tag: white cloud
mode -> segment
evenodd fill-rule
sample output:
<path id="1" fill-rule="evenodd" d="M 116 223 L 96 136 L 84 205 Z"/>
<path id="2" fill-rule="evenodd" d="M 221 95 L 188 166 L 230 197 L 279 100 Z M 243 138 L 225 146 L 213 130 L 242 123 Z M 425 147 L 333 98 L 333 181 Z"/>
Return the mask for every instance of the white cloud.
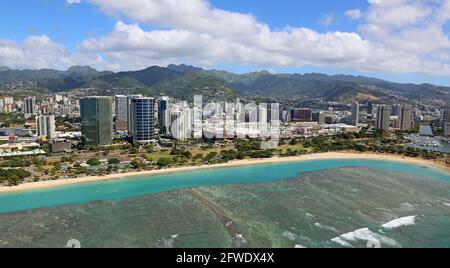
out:
<path id="1" fill-rule="evenodd" d="M 257 21 L 256 18 L 250 15 L 213 8 L 208 1 L 202 0 L 167 0 L 163 1 L 159 0 L 110 0 L 106 1 L 102 0 L 86 0 L 89 2 L 98 6 L 103 12 L 117 17 L 121 16 L 125 16 L 139 22 L 151 25 L 168 26 L 178 29 L 202 33 L 207 33 L 214 36 L 217 35 L 222 37 L 227 36 L 245 36 L 269 30 L 267 25 Z"/>
<path id="2" fill-rule="evenodd" d="M 345 15 L 351 19 L 354 20 L 360 19 L 363 15 L 360 9 L 352 9 L 354 10 L 349 10 L 345 12 Z"/>
<path id="3" fill-rule="evenodd" d="M 335 19 L 333 14 L 329 14 L 325 15 L 321 18 L 320 23 L 325 26 L 329 26 L 334 22 L 334 18 Z"/>
<path id="4" fill-rule="evenodd" d="M 79 50 L 86 54 L 97 51 L 102 51 L 106 58 L 116 65 L 126 68 L 144 68 L 152 64 L 164 65 L 170 63 L 179 63 L 183 62 L 205 66 L 211 66 L 221 63 L 234 63 L 261 66 L 269 66 L 280 67 L 313 65 L 323 67 L 351 68 L 366 71 L 380 71 L 389 70 L 393 72 L 408 72 L 420 70 L 425 63 L 418 57 L 407 53 L 389 50 L 366 41 L 359 35 L 354 33 L 334 32 L 323 34 L 304 28 L 291 28 L 276 32 L 264 32 L 247 39 L 219 38 L 207 34 L 193 32 L 186 30 L 163 30 L 145 31 L 137 24 L 129 24 L 119 21 L 111 33 L 100 38 L 94 38 L 86 40 L 79 46 Z M 443 71 L 450 72 L 449 68 L 440 69 L 433 67 L 433 71 Z"/>
<path id="5" fill-rule="evenodd" d="M 65 68 L 73 62 L 69 53 L 64 46 L 54 43 L 47 36 L 43 35 L 41 36 L 30 36 L 24 40 L 21 44 L 17 44 L 16 42 L 8 40 L 0 39 L 0 65 L 17 68 L 31 68 L 35 69 L 40 68 L 57 68 L 55 69 Z"/>
<path id="6" fill-rule="evenodd" d="M 0 66 L 6 66 L 11 68 L 26 69 L 45 69 L 49 68 L 53 69 L 64 70 L 73 65 L 91 65 L 103 70 L 109 69 L 112 70 L 119 70 L 120 66 L 105 60 L 101 53 L 95 52 L 90 52 L 86 53 L 82 51 L 78 51 L 74 53 L 70 53 L 63 45 L 53 42 L 50 38 L 44 35 L 36 36 L 28 36 L 23 42 L 19 43 L 10 40 L 0 39 Z"/>
<path id="7" fill-rule="evenodd" d="M 238 64 L 259 66 L 288 67 L 312 66 L 351 69 L 359 71 L 401 73 L 423 73 L 437 75 L 450 75 L 450 49 L 448 35 L 442 28 L 450 18 L 450 0 L 425 0 L 421 1 L 405 0 L 370 0 L 368 10 L 347 10 L 346 15 L 353 19 L 360 19 L 361 23 L 358 32 L 330 32 L 322 33 L 302 27 L 288 27 L 278 30 L 273 30 L 266 24 L 257 20 L 253 15 L 232 12 L 215 8 L 207 1 L 201 0 L 84 0 L 98 6 L 101 11 L 115 17 L 118 21 L 112 31 L 106 35 L 85 40 L 79 44 L 75 53 L 70 54 L 63 47 L 48 40 L 52 44 L 44 54 L 27 46 L 9 41 L 0 42 L 0 65 L 23 66 L 31 66 L 30 62 L 20 59 L 25 52 L 40 66 L 44 66 L 47 58 L 51 58 L 46 67 L 59 66 L 70 63 L 75 64 L 87 64 L 102 69 L 120 70 L 144 68 L 154 64 L 165 65 L 172 63 L 186 63 L 204 66 L 213 66 L 219 64 Z M 160 30 L 145 30 L 139 25 L 148 25 Z M 125 19 L 137 23 L 124 23 Z M 327 19 L 328 25 L 334 19 Z"/>
<path id="8" fill-rule="evenodd" d="M 416 1 L 410 0 L 370 0 L 371 5 L 368 11 L 364 22 L 359 28 L 363 36 L 368 40 L 375 43 L 379 43 L 389 49 L 410 53 L 418 55 L 427 60 L 442 60 L 446 57 L 441 57 L 438 55 L 450 55 L 450 41 L 448 35 L 444 30 L 444 26 L 450 18 L 450 0 L 445 0 L 441 1 L 431 0 Z M 443 64 L 448 66 L 449 61 L 444 61 Z"/>
<path id="9" fill-rule="evenodd" d="M 379 27 L 384 31 L 393 31 L 404 28 L 424 24 L 429 16 L 433 14 L 433 10 L 430 5 L 431 2 L 436 2 L 433 0 L 425 0 L 421 1 L 409 0 L 368 0 L 371 4 L 365 18 L 368 25 L 375 25 Z"/>
<path id="10" fill-rule="evenodd" d="M 71 4 L 80 4 L 81 2 L 81 0 L 66 0 L 66 3 Z"/>

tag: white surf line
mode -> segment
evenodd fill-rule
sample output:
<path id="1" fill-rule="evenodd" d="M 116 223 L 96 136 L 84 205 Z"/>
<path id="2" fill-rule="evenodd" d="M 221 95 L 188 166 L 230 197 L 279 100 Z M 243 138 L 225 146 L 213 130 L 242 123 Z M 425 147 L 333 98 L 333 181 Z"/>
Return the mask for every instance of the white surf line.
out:
<path id="1" fill-rule="evenodd" d="M 395 240 L 385 236 L 373 232 L 368 228 L 362 228 L 352 232 L 346 233 L 332 239 L 331 241 L 345 247 L 353 247 L 350 242 L 363 241 L 384 243 L 393 246 L 399 246 Z M 414 225 L 417 217 L 419 217 L 417 215 L 409 216 L 395 219 L 380 226 L 383 228 L 392 230 L 399 227 L 406 226 Z M 445 204 L 449 206 L 450 204 Z"/>
<path id="2" fill-rule="evenodd" d="M 419 217 L 416 215 L 414 216 L 409 216 L 396 219 L 382 225 L 381 226 L 382 228 L 389 229 L 393 229 L 398 228 L 404 226 L 414 225 L 415 223 L 416 217 Z"/>
<path id="3" fill-rule="evenodd" d="M 363 241 L 388 244 L 387 245 L 396 247 L 399 246 L 397 242 L 395 240 L 390 238 L 373 232 L 368 228 L 363 228 L 356 230 L 339 236 L 330 240 L 332 241 L 346 247 L 351 247 L 353 246 L 349 243 L 352 242 Z"/>

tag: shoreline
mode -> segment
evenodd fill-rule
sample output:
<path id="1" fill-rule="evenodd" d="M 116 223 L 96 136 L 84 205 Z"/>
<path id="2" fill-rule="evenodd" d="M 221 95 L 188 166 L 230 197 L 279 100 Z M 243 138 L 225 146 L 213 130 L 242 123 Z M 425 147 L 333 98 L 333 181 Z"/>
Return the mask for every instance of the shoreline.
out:
<path id="1" fill-rule="evenodd" d="M 164 169 L 113 174 L 102 176 L 90 176 L 71 179 L 62 179 L 49 181 L 35 182 L 30 182 L 15 186 L 0 186 L 0 193 L 7 193 L 50 188 L 62 186 L 87 183 L 113 180 L 143 176 L 151 176 L 192 171 L 220 168 L 224 168 L 263 164 L 298 162 L 312 160 L 337 159 L 356 159 L 379 160 L 387 160 L 407 163 L 419 165 L 426 165 L 450 173 L 450 168 L 440 164 L 435 161 L 411 157 L 406 157 L 398 155 L 367 153 L 345 152 L 329 152 L 325 153 L 312 154 L 292 157 L 277 157 L 265 159 L 254 159 L 236 160 L 221 164 L 181 167 L 177 167 Z"/>

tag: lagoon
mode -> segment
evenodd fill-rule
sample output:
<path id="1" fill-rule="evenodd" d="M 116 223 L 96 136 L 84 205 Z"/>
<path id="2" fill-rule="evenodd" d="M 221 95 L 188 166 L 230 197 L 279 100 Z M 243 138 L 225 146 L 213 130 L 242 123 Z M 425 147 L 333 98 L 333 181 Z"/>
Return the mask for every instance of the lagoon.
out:
<path id="1" fill-rule="evenodd" d="M 249 184 L 282 180 L 299 177 L 299 175 L 318 171 L 349 167 L 364 167 L 374 169 L 388 170 L 411 174 L 415 176 L 424 177 L 450 182 L 450 175 L 442 170 L 421 165 L 393 161 L 360 159 L 326 159 L 322 160 L 311 160 L 295 162 L 263 164 L 192 171 L 150 176 L 126 177 L 114 180 L 93 182 L 54 187 L 46 189 L 30 190 L 5 193 L 0 193 L 0 213 L 4 213 L 59 206 L 63 205 L 87 203 L 95 201 L 117 200 L 180 189 L 210 186 Z"/>

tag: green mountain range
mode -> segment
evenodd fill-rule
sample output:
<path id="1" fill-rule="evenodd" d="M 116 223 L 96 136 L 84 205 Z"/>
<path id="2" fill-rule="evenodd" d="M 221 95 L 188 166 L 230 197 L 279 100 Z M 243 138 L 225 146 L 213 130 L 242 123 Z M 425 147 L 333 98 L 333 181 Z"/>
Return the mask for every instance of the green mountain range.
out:
<path id="1" fill-rule="evenodd" d="M 269 101 L 276 100 L 294 102 L 309 100 L 336 101 L 346 101 L 357 100 L 363 102 L 369 101 L 379 103 L 403 102 L 435 99 L 444 100 L 450 100 L 450 88 L 425 84 L 420 85 L 395 83 L 374 78 L 360 76 L 340 75 L 331 76 L 323 74 L 312 73 L 308 74 L 273 74 L 266 71 L 243 74 L 236 74 L 224 71 L 209 70 L 187 65 L 170 65 L 166 67 L 153 66 L 142 70 L 115 73 L 107 71 L 101 72 L 87 66 L 74 66 L 65 71 L 51 70 L 14 70 L 4 67 L 0 67 L 0 88 L 3 92 L 8 91 L 8 83 L 16 83 L 20 81 L 33 81 L 36 85 L 36 90 L 45 90 L 49 92 L 67 91 L 82 88 L 88 88 L 97 94 L 142 93 L 153 96 L 166 95 L 186 100 L 192 100 L 193 96 L 201 94 L 207 99 L 219 99 L 224 100 L 238 98 Z"/>

